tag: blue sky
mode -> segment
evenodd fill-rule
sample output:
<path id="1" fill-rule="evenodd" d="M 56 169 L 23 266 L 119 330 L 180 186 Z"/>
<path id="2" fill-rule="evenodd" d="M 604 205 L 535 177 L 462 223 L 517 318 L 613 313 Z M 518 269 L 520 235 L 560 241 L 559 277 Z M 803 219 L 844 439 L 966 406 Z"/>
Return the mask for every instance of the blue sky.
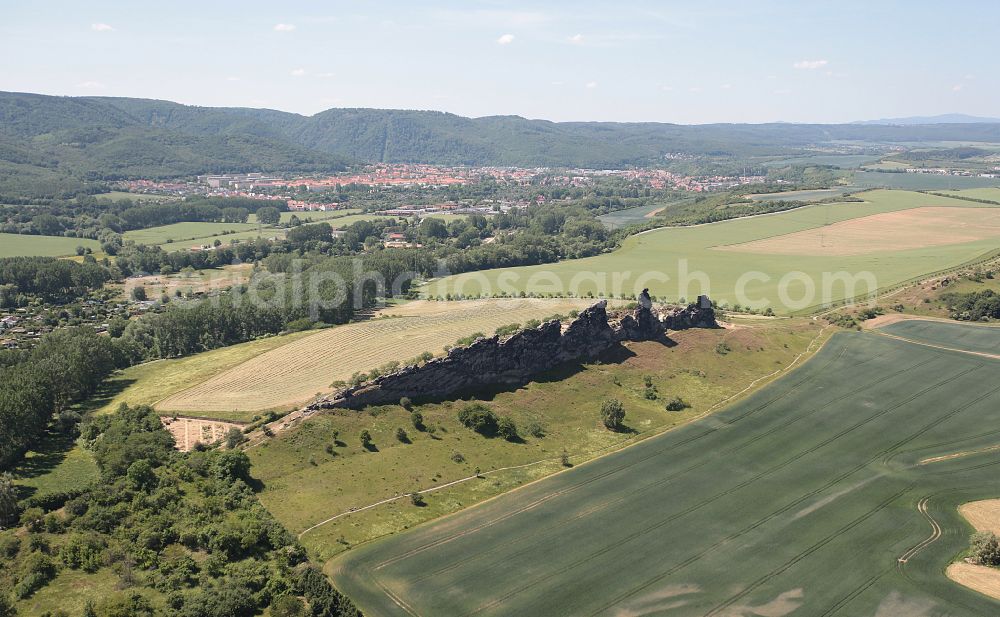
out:
<path id="1" fill-rule="evenodd" d="M 252 2 L 105 2 L 99 1 L 27 2 L 1 1 L 0 15 L 0 89 L 54 94 L 150 97 L 200 105 L 265 107 L 310 114 L 332 107 L 370 107 L 444 110 L 468 116 L 513 114 L 555 120 L 659 121 L 685 123 L 791 121 L 827 122 L 956 112 L 1000 117 L 1000 44 L 996 35 L 1000 17 L 1000 2 L 850 1 L 829 2 L 556 2 L 528 4 L 512 2 Z"/>

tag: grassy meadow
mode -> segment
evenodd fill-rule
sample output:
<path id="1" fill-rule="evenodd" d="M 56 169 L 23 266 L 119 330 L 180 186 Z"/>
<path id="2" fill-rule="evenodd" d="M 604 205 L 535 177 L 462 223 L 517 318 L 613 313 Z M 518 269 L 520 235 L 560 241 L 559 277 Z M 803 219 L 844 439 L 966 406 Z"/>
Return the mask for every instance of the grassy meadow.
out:
<path id="1" fill-rule="evenodd" d="M 327 566 L 336 584 L 370 617 L 393 615 L 648 615 L 928 615 L 978 616 L 998 613 L 1000 603 L 950 582 L 942 572 L 967 545 L 970 528 L 956 511 L 960 503 L 997 495 L 997 431 L 990 428 L 1000 421 L 1000 363 L 980 357 L 925 347 L 870 333 L 839 333 L 804 365 L 725 410 L 416 529 L 350 550 Z M 426 509 L 449 497 L 429 494 Z"/>
<path id="2" fill-rule="evenodd" d="M 260 236 L 269 237 L 284 233 L 266 227 L 260 228 L 257 224 L 249 223 L 182 222 L 173 224 L 125 232 L 124 238 L 141 244 L 162 246 L 165 250 L 178 250 L 206 244 L 211 245 L 216 238 L 226 245 L 234 239 L 248 239 Z"/>
<path id="3" fill-rule="evenodd" d="M 1000 179 L 965 176 L 958 176 L 910 173 L 888 173 L 856 171 L 853 176 L 853 184 L 858 187 L 880 187 L 915 191 L 924 190 L 969 189 L 997 187 L 1000 183 Z"/>
<path id="4" fill-rule="evenodd" d="M 598 256 L 544 265 L 471 272 L 429 282 L 420 289 L 426 295 L 464 294 L 533 292 L 541 294 L 571 291 L 578 295 L 636 293 L 647 286 L 653 294 L 675 300 L 706 293 L 719 302 L 738 303 L 737 285 L 747 272 L 755 275 L 743 281 L 746 300 L 767 302 L 778 313 L 809 312 L 825 301 L 836 303 L 851 295 L 843 281 L 829 276 L 825 285 L 823 273 L 872 273 L 878 288 L 884 290 L 921 276 L 957 266 L 984 256 L 997 249 L 996 238 L 921 248 L 850 255 L 770 255 L 717 248 L 819 228 L 842 221 L 925 206 L 952 207 L 992 207 L 973 202 L 906 191 L 875 190 L 858 195 L 866 201 L 814 205 L 772 215 L 744 218 L 705 225 L 656 229 L 627 238 L 619 250 Z M 779 285 L 786 276 L 786 299 L 779 292 Z M 854 292 L 865 296 L 867 284 L 859 284 Z M 810 281 L 814 294 L 809 293 Z"/>
<path id="5" fill-rule="evenodd" d="M 765 320 L 728 329 L 684 331 L 670 334 L 678 344 L 671 347 L 658 342 L 631 343 L 606 355 L 601 362 L 572 366 L 541 376 L 522 388 L 480 392 L 478 399 L 497 413 L 514 420 L 523 439 L 516 443 L 481 436 L 460 425 L 456 414 L 470 401 L 448 401 L 415 406 L 427 428 L 415 429 L 409 411 L 395 405 L 371 408 L 364 412 L 346 410 L 319 414 L 249 450 L 255 475 L 263 484 L 260 501 L 293 532 L 299 533 L 328 518 L 388 498 L 469 478 L 479 469 L 485 476 L 429 493 L 426 507 L 413 507 L 408 497 L 338 518 L 301 536 L 302 543 L 322 561 L 348 548 L 458 510 L 562 469 L 560 455 L 564 451 L 575 464 L 690 421 L 759 380 L 788 367 L 812 342 L 814 351 L 829 333 L 810 320 Z M 627 432 L 617 433 L 603 428 L 598 417 L 601 401 L 614 397 L 625 403 Z M 665 411 L 665 402 L 678 395 L 691 405 L 682 411 Z M 357 437 L 362 429 L 372 432 L 375 452 L 362 448 Z M 656 387 L 656 400 L 645 398 L 645 377 Z M 409 438 L 404 444 L 395 435 L 397 427 L 405 430 Z M 540 429 L 535 435 L 529 428 L 534 424 Z M 334 431 L 340 432 L 335 446 Z"/>
<path id="6" fill-rule="evenodd" d="M 0 233 L 0 258 L 23 256 L 39 256 L 58 257 L 75 255 L 77 246 L 89 247 L 95 252 L 100 251 L 100 245 L 96 240 L 55 236 L 47 236 Z"/>

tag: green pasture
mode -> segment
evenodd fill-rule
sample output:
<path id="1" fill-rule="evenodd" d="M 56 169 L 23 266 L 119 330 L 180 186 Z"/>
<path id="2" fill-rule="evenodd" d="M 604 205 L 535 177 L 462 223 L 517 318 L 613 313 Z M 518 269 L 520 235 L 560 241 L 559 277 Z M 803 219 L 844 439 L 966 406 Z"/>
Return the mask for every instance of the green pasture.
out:
<path id="1" fill-rule="evenodd" d="M 0 233 L 0 258 L 22 256 L 46 256 L 57 257 L 75 255 L 77 246 L 89 247 L 95 252 L 100 251 L 100 245 L 96 240 L 55 236 L 47 236 L 16 234 Z"/>
<path id="2" fill-rule="evenodd" d="M 653 294 L 675 300 L 706 293 L 719 302 L 761 303 L 779 313 L 807 312 L 828 303 L 834 304 L 852 296 L 867 297 L 869 283 L 845 284 L 850 277 L 833 276 L 844 271 L 854 277 L 870 272 L 877 287 L 883 290 L 928 273 L 944 270 L 976 259 L 998 249 L 995 239 L 907 250 L 839 256 L 802 256 L 772 255 L 712 249 L 717 247 L 792 233 L 855 218 L 925 206 L 964 207 L 991 207 L 973 202 L 906 191 L 875 190 L 858 195 L 867 201 L 812 205 L 776 214 L 738 219 L 698 226 L 662 228 L 628 237 L 620 249 L 608 254 L 544 265 L 471 272 L 431 281 L 420 288 L 428 296 L 518 293 L 523 291 L 541 294 L 574 293 L 578 295 L 631 295 L 648 287 Z M 743 276 L 743 299 L 737 295 L 737 286 Z"/>
<path id="3" fill-rule="evenodd" d="M 670 206 L 693 201 L 693 198 L 689 198 L 668 202 L 657 203 L 633 208 L 629 208 L 608 213 L 597 217 L 604 225 L 610 229 L 616 229 L 630 225 L 647 223 L 652 221 L 651 214 L 655 212 Z"/>
<path id="4" fill-rule="evenodd" d="M 1000 179 L 975 177 L 909 173 L 888 173 L 856 171 L 853 176 L 853 184 L 858 187 L 878 187 L 908 190 L 938 190 L 988 188 L 1000 186 Z"/>
<path id="5" fill-rule="evenodd" d="M 811 201 L 824 199 L 832 197 L 838 197 L 846 193 L 859 190 L 855 187 L 851 186 L 822 189 L 799 190 L 771 193 L 765 193 L 748 195 L 748 197 L 756 201 Z"/>
<path id="6" fill-rule="evenodd" d="M 977 199 L 983 199 L 1000 202 L 1000 187 L 995 188 L 989 188 L 969 189 L 952 191 L 955 195 Z M 1000 179 L 998 179 L 998 184 L 1000 184 Z"/>
<path id="7" fill-rule="evenodd" d="M 242 233 L 249 232 L 257 232 L 258 224 L 248 223 L 187 222 L 180 222 L 172 224 L 124 232 L 124 239 L 134 241 L 138 244 L 155 245 L 161 245 L 173 242 L 197 239 L 218 236 L 228 232 Z"/>
<path id="8" fill-rule="evenodd" d="M 158 202 L 179 200 L 181 197 L 170 195 L 160 195 L 152 194 L 132 193 L 121 191 L 111 191 L 106 193 L 95 194 L 94 197 L 100 200 L 111 201 L 130 200 L 134 202 Z"/>
<path id="9" fill-rule="evenodd" d="M 823 616 L 887 615 L 977 617 L 1000 614 L 1000 603 L 949 581 L 942 572 L 967 546 L 971 530 L 957 512 L 959 503 L 1000 495 L 1000 452 L 987 449 L 1000 441 L 1000 363 L 978 356 L 935 349 L 865 332 L 838 333 L 807 364 L 724 410 L 626 449 L 544 479 L 435 522 L 350 550 L 326 567 L 336 583 L 368 617 L 395 615 L 544 615 L 548 617 L 618 615 L 736 616 L 797 614 Z M 934 462 L 921 461 L 957 452 L 967 454 Z M 439 496 L 425 497 L 430 509 Z"/>

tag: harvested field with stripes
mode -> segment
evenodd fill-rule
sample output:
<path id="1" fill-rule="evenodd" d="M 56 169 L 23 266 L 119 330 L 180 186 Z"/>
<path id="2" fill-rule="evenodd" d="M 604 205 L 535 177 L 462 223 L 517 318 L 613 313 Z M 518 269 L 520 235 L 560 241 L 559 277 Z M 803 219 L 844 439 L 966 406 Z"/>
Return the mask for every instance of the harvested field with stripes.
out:
<path id="1" fill-rule="evenodd" d="M 306 403 L 318 394 L 331 392 L 331 383 L 340 380 L 346 381 L 356 372 L 365 372 L 392 361 L 403 362 L 425 351 L 440 355 L 444 347 L 478 331 L 490 336 L 499 326 L 529 321 L 588 307 L 594 300 L 572 300 L 511 299 L 452 302 L 418 301 L 383 310 L 375 319 L 323 330 L 262 354 L 162 400 L 155 407 L 161 411 L 185 413 L 251 411 L 292 408 Z"/>
<path id="2" fill-rule="evenodd" d="M 535 614 L 550 616 L 674 615 L 721 616 L 841 615 L 978 616 L 1000 614 L 999 602 L 952 583 L 943 572 L 968 544 L 969 529 L 958 511 L 959 504 L 1000 495 L 1000 451 L 988 447 L 1000 442 L 1000 361 L 979 355 L 940 349 L 866 332 L 836 334 L 819 353 L 800 368 L 723 411 L 408 532 L 352 549 L 326 567 L 339 589 L 349 594 L 366 616 L 495 615 Z M 974 452 L 958 459 L 944 456 L 952 452 Z"/>

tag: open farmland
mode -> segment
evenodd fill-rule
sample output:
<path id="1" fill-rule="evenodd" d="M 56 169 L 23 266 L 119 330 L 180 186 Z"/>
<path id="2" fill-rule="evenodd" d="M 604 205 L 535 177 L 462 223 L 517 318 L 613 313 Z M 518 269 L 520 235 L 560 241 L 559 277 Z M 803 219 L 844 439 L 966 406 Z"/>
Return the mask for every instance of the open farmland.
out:
<path id="1" fill-rule="evenodd" d="M 853 184 L 858 187 L 879 187 L 918 191 L 923 190 L 968 189 L 996 187 L 1000 184 L 998 178 L 986 178 L 970 176 L 963 176 L 943 175 L 924 173 L 892 173 L 856 171 L 853 176 Z"/>
<path id="2" fill-rule="evenodd" d="M 141 244 L 162 246 L 166 249 L 177 248 L 186 248 L 203 244 L 212 244 L 216 238 L 227 245 L 231 239 L 251 238 L 260 235 L 268 237 L 277 233 L 270 229 L 260 229 L 257 224 L 245 223 L 186 222 L 172 224 L 126 232 L 123 238 Z"/>
<path id="3" fill-rule="evenodd" d="M 880 290 L 920 277 L 985 257 L 998 249 L 995 238 L 984 238 L 972 227 L 964 227 L 964 234 L 949 235 L 954 243 L 893 250 L 892 246 L 876 254 L 841 255 L 814 253 L 826 243 L 826 235 L 815 233 L 813 245 L 800 247 L 803 253 L 791 262 L 786 254 L 720 250 L 716 248 L 752 242 L 830 227 L 842 222 L 921 208 L 959 208 L 989 215 L 991 206 L 968 201 L 905 191 L 878 190 L 859 194 L 865 201 L 813 205 L 771 215 L 744 218 L 699 226 L 662 228 L 628 237 L 617 251 L 597 256 L 542 265 L 466 273 L 432 281 L 420 289 L 426 295 L 534 292 L 538 293 L 633 294 L 647 286 L 653 294 L 675 299 L 706 293 L 719 302 L 763 303 L 782 313 L 806 312 L 823 304 L 869 294 L 868 272 Z M 845 285 L 845 280 L 824 279 L 824 273 L 840 272 L 860 277 Z M 742 282 L 743 298 L 736 292 Z M 778 292 L 783 286 L 787 300 Z M 892 237 L 887 243 L 901 241 Z"/>
<path id="4" fill-rule="evenodd" d="M 317 222 L 330 219 L 344 217 L 362 212 L 362 209 L 352 208 L 350 209 L 331 210 L 325 211 L 318 210 L 310 211 L 284 211 L 280 213 L 280 224 L 287 224 L 291 220 L 293 216 L 297 218 L 301 221 L 312 222 Z M 247 222 L 253 223 L 257 222 L 255 214 L 251 213 Z"/>
<path id="5" fill-rule="evenodd" d="M 77 246 L 89 247 L 95 252 L 100 251 L 100 245 L 96 240 L 64 237 L 0 233 L 0 258 L 23 256 L 38 256 L 57 257 L 75 255 Z"/>
<path id="6" fill-rule="evenodd" d="M 809 320 L 795 319 L 729 324 L 723 329 L 693 329 L 669 334 L 677 346 L 653 341 L 626 344 L 594 362 L 565 367 L 541 375 L 522 387 L 478 391 L 476 397 L 498 414 L 513 419 L 523 438 L 517 442 L 484 438 L 463 427 L 455 416 L 467 404 L 461 400 L 419 404 L 414 409 L 423 417 L 424 430 L 415 430 L 408 411 L 397 405 L 380 406 L 370 413 L 342 410 L 317 414 L 249 451 L 255 475 L 265 486 L 259 498 L 288 528 L 296 532 L 310 530 L 299 538 L 312 553 L 324 561 L 348 548 L 452 512 L 562 469 L 559 457 L 564 450 L 575 464 L 690 421 L 719 406 L 722 402 L 798 364 L 831 333 Z M 600 400 L 617 396 L 626 406 L 628 433 L 607 431 L 597 419 Z M 414 508 L 405 496 L 416 489 L 431 495 L 426 507 Z M 369 429 L 378 451 L 373 453 L 361 447 L 355 435 Z M 663 404 L 673 396 L 681 396 L 691 407 L 680 411 L 666 411 Z M 645 396 L 645 377 L 656 387 L 658 395 L 653 401 Z M 393 435 L 398 426 L 409 432 L 404 444 Z M 328 451 L 333 431 L 339 431 L 341 443 Z M 732 350 L 723 356 L 715 350 L 722 341 Z M 380 501 L 377 507 L 356 509 Z M 475 479 L 476 468 L 485 476 Z"/>
<path id="7" fill-rule="evenodd" d="M 980 356 L 935 349 L 869 333 L 839 333 L 805 365 L 731 407 L 634 446 L 532 484 L 439 521 L 351 550 L 328 567 L 338 587 L 350 595 L 366 615 L 652 615 L 932 615 L 977 616 L 997 614 L 1000 603 L 951 583 L 942 571 L 967 544 L 968 528 L 956 510 L 959 504 L 1000 494 L 996 473 L 1000 451 L 982 448 L 1000 443 L 1000 363 Z"/>
<path id="8" fill-rule="evenodd" d="M 983 199 L 1000 202 L 1000 187 L 996 188 L 988 188 L 972 189 L 953 191 L 949 192 L 959 196 L 977 199 Z"/>
<path id="9" fill-rule="evenodd" d="M 846 193 L 857 191 L 857 187 L 848 186 L 823 189 L 817 189 L 795 190 L 771 193 L 749 194 L 748 197 L 756 201 L 790 201 L 794 200 L 803 201 L 811 201 L 824 199 L 832 197 L 837 197 Z"/>
<path id="10" fill-rule="evenodd" d="M 767 238 L 746 243 L 723 246 L 718 249 L 746 253 L 793 255 L 819 255 L 842 256 L 905 250 L 1000 238 L 1000 208 L 994 209 L 947 207 L 921 207 L 856 218 L 790 234 Z"/>
<path id="11" fill-rule="evenodd" d="M 159 402 L 156 406 L 158 410 L 183 413 L 242 412 L 291 408 L 307 402 L 319 393 L 331 391 L 331 382 L 348 380 L 355 372 L 365 372 L 391 361 L 403 362 L 425 351 L 440 354 L 445 346 L 476 332 L 491 335 L 497 327 L 515 322 L 523 322 L 586 307 L 593 302 L 582 300 L 524 300 L 490 301 L 485 300 L 456 303 L 416 302 L 385 310 L 382 318 L 326 329 L 258 356 Z"/>

